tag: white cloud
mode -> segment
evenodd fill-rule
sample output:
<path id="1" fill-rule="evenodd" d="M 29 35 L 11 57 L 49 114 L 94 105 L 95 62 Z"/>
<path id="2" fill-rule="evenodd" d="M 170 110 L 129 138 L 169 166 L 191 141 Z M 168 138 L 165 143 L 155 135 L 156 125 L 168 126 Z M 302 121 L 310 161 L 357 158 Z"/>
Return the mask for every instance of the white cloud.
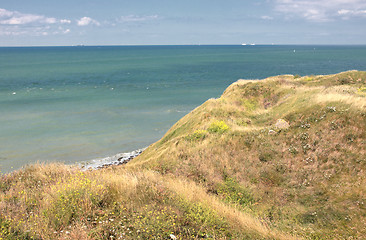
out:
<path id="1" fill-rule="evenodd" d="M 117 21 L 122 23 L 133 22 L 144 22 L 158 19 L 160 17 L 157 15 L 139 16 L 137 15 L 128 15 L 126 16 L 121 16 Z"/>
<path id="2" fill-rule="evenodd" d="M 50 17 L 46 17 L 42 15 L 28 14 L 22 13 L 15 11 L 9 11 L 5 9 L 0 9 L 0 24 L 3 25 L 17 25 L 38 24 L 54 24 L 58 22 L 59 22 L 56 18 Z"/>
<path id="3" fill-rule="evenodd" d="M 89 17 L 83 17 L 79 20 L 77 20 L 77 25 L 80 26 L 86 26 L 92 24 L 97 25 L 95 26 L 100 26 L 100 23 L 97 21 Z"/>
<path id="4" fill-rule="evenodd" d="M 345 9 L 341 9 L 337 12 L 340 17 L 341 15 L 343 19 L 348 19 L 352 17 L 366 17 L 366 10 L 353 10 Z"/>
<path id="5" fill-rule="evenodd" d="M 13 17 L 6 19 L 1 20 L 0 23 L 0 24 L 13 25 L 21 25 L 30 23 L 37 22 L 41 20 L 41 18 L 40 16 L 30 15 L 24 15 L 26 16 L 17 17 Z"/>
<path id="6" fill-rule="evenodd" d="M 71 21 L 67 19 L 62 19 L 60 20 L 56 18 L 52 17 L 48 17 L 41 15 L 23 13 L 16 11 L 11 11 L 4 9 L 0 9 L 0 24 L 1 28 L 0 31 L 0 35 L 17 36 L 22 35 L 43 36 L 47 36 L 52 34 L 52 28 L 56 28 L 61 24 L 71 23 Z"/>
<path id="7" fill-rule="evenodd" d="M 62 19 L 61 18 L 60 23 L 65 24 L 70 24 L 71 22 L 71 20 L 66 19 Z"/>
<path id="8" fill-rule="evenodd" d="M 10 26 L 9 24 L 8 26 L 4 25 L 4 26 L 0 28 L 0 36 L 47 36 L 55 33 L 50 32 L 50 29 L 45 27 L 37 27 L 23 28 L 22 26 L 16 25 Z"/>
<path id="9" fill-rule="evenodd" d="M 300 17 L 306 19 L 310 21 L 322 22 L 331 21 L 341 17 L 344 19 L 345 16 L 350 17 L 366 17 L 366 0 L 273 0 L 275 4 L 275 10 L 280 13 L 284 14 L 285 18 L 291 18 Z"/>
<path id="10" fill-rule="evenodd" d="M 46 18 L 45 21 L 45 23 L 49 24 L 53 24 L 57 23 L 57 19 L 55 18 Z"/>
<path id="11" fill-rule="evenodd" d="M 11 17 L 13 14 L 14 13 L 5 9 L 1 9 L 0 7 L 0 19 Z"/>
<path id="12" fill-rule="evenodd" d="M 270 16 L 261 16 L 261 19 L 266 20 L 273 20 L 274 18 Z"/>
<path id="13" fill-rule="evenodd" d="M 68 29 L 64 29 L 64 28 L 60 26 L 57 31 L 54 31 L 53 34 L 67 34 L 71 32 L 71 30 L 67 28 Z"/>

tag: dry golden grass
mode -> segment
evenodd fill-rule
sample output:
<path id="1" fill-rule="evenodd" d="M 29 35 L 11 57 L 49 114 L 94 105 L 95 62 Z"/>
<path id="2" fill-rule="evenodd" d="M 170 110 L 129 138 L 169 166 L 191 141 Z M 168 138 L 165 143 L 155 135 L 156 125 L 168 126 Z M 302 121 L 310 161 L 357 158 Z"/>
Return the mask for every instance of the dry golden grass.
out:
<path id="1" fill-rule="evenodd" d="M 282 231 L 297 232 L 298 236 L 312 237 L 327 236 L 336 226 L 349 226 L 344 221 L 336 220 L 337 216 L 346 215 L 343 203 L 338 202 L 335 192 L 328 192 L 336 186 L 335 178 L 347 179 L 351 183 L 357 182 L 348 174 L 361 171 L 364 166 L 357 161 L 364 158 L 363 141 L 365 134 L 364 116 L 357 111 L 364 106 L 364 98 L 353 91 L 364 84 L 366 77 L 364 73 L 351 72 L 349 77 L 346 72 L 340 75 L 303 77 L 293 80 L 293 76 L 281 76 L 263 81 L 240 81 L 230 86 L 219 99 L 211 99 L 179 122 L 163 137 L 162 142 L 153 145 L 132 164 L 139 165 L 141 160 L 143 165 L 163 173 L 191 179 L 212 191 L 216 191 L 219 184 L 229 176 L 236 178 L 244 185 L 249 187 L 255 196 L 261 199 L 261 204 L 252 207 L 260 216 L 265 218 L 268 225 L 278 227 Z M 194 141 L 185 141 L 187 136 L 197 130 L 207 130 L 211 121 L 223 121 L 231 128 L 227 134 L 208 134 L 205 138 Z M 279 118 L 289 121 L 290 129 L 278 131 L 272 126 Z M 316 212 L 316 201 L 327 201 L 327 210 L 321 210 L 321 217 L 311 215 L 308 211 Z M 338 238 L 342 238 L 342 234 L 359 237 L 366 233 L 353 231 L 348 233 L 344 228 L 340 227 Z M 239 98 L 249 97 L 254 104 L 246 103 L 251 109 L 245 108 Z M 359 216 L 352 220 L 352 224 L 360 225 L 364 219 Z M 352 192 L 362 200 L 359 190 L 353 188 Z M 344 81 L 354 81 L 353 85 L 344 85 Z M 326 224 L 322 223 L 326 217 L 330 222 Z M 338 82 L 342 84 L 338 86 L 330 85 Z M 286 217 L 280 215 L 282 211 L 286 212 Z M 360 208 L 352 203 L 355 210 Z M 330 195 L 322 198 L 322 194 Z M 270 130 L 276 130 L 270 135 Z M 281 210 L 278 206 L 283 206 Z"/>
<path id="2" fill-rule="evenodd" d="M 226 219 L 230 231 L 237 229 L 248 233 L 253 232 L 254 236 L 269 237 L 279 239 L 287 239 L 280 235 L 273 234 L 256 219 L 232 207 L 227 206 L 215 197 L 208 194 L 204 188 L 191 181 L 186 181 L 170 176 L 163 176 L 157 172 L 149 170 L 132 171 L 121 168 L 115 168 L 84 172 L 60 164 L 38 165 L 17 173 L 12 185 L 5 194 L 1 193 L 1 236 L 10 239 L 14 238 L 23 239 L 33 238 L 38 239 L 94 239 L 104 239 L 108 237 L 101 232 L 96 235 L 91 235 L 93 227 L 91 219 L 96 219 L 96 224 L 104 222 L 102 214 L 110 219 L 123 222 L 119 217 L 132 213 L 122 212 L 118 215 L 112 212 L 126 209 L 123 211 L 143 212 L 144 207 L 150 205 L 154 208 L 158 208 L 169 205 L 180 206 L 180 200 L 173 200 L 177 197 L 169 198 L 165 197 L 156 202 L 161 197 L 162 191 L 169 193 L 169 196 L 176 196 L 188 203 L 193 206 L 199 203 Z M 129 216 L 130 224 L 138 224 L 140 214 Z M 132 239 L 139 235 L 135 233 L 126 234 L 123 238 Z M 114 222 L 110 222 L 110 229 L 117 229 Z M 35 182 L 39 185 L 28 185 L 29 181 Z M 180 233 L 183 239 L 191 237 Z M 114 233 L 108 233 L 108 236 L 118 236 Z M 226 239 L 222 236 L 215 239 Z M 8 224 L 12 225 L 12 228 L 7 228 Z M 119 229 L 121 235 L 123 229 Z M 176 222 L 177 225 L 182 223 Z"/>
<path id="3" fill-rule="evenodd" d="M 205 204 L 209 206 L 220 214 L 220 216 L 224 216 L 224 218 L 229 219 L 231 223 L 235 225 L 234 227 L 245 230 L 249 232 L 253 231 L 258 233 L 258 235 L 262 236 L 269 239 L 296 239 L 295 237 L 281 233 L 275 230 L 271 229 L 264 225 L 262 223 L 260 220 L 255 218 L 251 215 L 247 213 L 241 211 L 233 207 L 227 205 L 221 201 L 217 197 L 207 194 L 205 189 L 194 182 L 180 179 L 172 178 L 164 179 L 167 183 L 168 188 L 181 195 L 193 202 L 200 202 Z"/>
<path id="4" fill-rule="evenodd" d="M 315 100 L 319 103 L 339 102 L 341 102 L 357 108 L 364 111 L 366 110 L 366 98 L 364 97 L 354 95 L 342 94 L 334 92 L 335 93 L 320 93 L 316 95 Z"/>
<path id="5" fill-rule="evenodd" d="M 288 75 L 269 78 L 265 80 L 239 81 L 231 85 L 219 99 L 210 99 L 177 122 L 160 141 L 153 144 L 138 157 L 126 165 L 94 171 L 82 172 L 75 168 L 58 164 L 38 164 L 2 177 L 0 184 L 0 238 L 7 239 L 165 239 L 172 233 L 180 239 L 196 239 L 200 237 L 215 239 L 363 239 L 366 235 L 366 189 L 365 112 L 365 96 L 358 93 L 365 85 L 366 73 L 352 71 L 335 75 L 296 77 Z M 286 130 L 273 127 L 278 119 L 284 119 L 291 125 Z"/>

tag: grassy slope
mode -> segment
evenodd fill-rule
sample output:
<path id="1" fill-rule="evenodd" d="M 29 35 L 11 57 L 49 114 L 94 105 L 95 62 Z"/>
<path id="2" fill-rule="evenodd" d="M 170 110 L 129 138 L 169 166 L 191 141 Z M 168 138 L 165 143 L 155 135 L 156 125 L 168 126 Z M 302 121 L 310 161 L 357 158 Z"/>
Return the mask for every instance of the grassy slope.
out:
<path id="1" fill-rule="evenodd" d="M 137 158 L 126 165 L 90 172 L 83 172 L 60 164 L 32 166 L 2 177 L 0 184 L 0 218 L 1 236 L 6 239 L 161 239 L 167 239 L 171 233 L 181 239 L 211 238 L 216 239 L 361 239 L 366 238 L 366 156 L 365 152 L 366 104 L 366 73 L 353 71 L 335 75 L 299 77 L 289 76 L 279 76 L 260 81 L 239 81 L 231 85 L 220 98 L 209 100 L 176 123 L 161 140 L 151 146 Z M 283 119 L 290 124 L 288 128 L 279 128 L 275 126 L 278 119 Z"/>

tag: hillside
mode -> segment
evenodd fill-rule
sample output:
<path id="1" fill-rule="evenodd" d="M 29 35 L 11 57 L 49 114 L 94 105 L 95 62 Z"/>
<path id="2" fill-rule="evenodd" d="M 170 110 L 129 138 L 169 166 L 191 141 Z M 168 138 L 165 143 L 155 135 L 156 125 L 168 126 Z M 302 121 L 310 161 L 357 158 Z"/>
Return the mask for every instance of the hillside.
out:
<path id="1" fill-rule="evenodd" d="M 125 165 L 83 172 L 76 168 L 59 164 L 35 165 L 1 177 L 0 188 L 0 217 L 1 235 L 3 239 L 193 239 L 201 238 L 214 239 L 366 239 L 366 233 L 366 133 L 366 72 L 351 71 L 334 75 L 322 76 L 301 76 L 284 75 L 261 80 L 240 80 L 228 87 L 219 99 L 210 99 L 177 122 L 161 140 L 151 145 L 139 156 Z"/>

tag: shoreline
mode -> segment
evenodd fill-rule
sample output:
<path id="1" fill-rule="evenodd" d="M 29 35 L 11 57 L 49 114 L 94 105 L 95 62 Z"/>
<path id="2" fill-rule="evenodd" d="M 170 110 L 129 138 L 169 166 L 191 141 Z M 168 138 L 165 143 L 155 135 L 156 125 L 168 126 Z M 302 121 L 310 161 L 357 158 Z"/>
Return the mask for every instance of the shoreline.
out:
<path id="1" fill-rule="evenodd" d="M 80 169 L 84 171 L 93 170 L 98 170 L 103 168 L 125 164 L 126 164 L 133 159 L 141 154 L 147 147 L 139 149 L 130 152 L 120 153 L 110 156 L 102 158 L 101 158 L 80 162 L 75 164 L 80 167 Z"/>

